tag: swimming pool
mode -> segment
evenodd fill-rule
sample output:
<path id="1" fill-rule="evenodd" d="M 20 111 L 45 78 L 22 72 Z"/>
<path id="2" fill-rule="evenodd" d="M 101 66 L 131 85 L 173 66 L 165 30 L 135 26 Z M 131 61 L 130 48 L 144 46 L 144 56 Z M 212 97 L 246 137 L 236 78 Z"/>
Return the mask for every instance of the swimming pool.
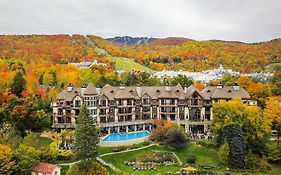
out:
<path id="1" fill-rule="evenodd" d="M 127 133 L 113 133 L 109 135 L 102 140 L 103 142 L 107 142 L 122 141 L 126 141 L 130 140 L 139 139 L 147 137 L 151 135 L 148 131 L 141 131 L 143 132 Z"/>

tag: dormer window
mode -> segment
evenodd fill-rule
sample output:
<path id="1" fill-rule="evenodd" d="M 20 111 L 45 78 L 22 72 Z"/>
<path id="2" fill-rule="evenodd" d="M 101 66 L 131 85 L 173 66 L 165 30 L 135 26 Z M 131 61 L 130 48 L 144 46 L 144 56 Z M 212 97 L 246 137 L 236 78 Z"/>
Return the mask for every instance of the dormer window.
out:
<path id="1" fill-rule="evenodd" d="M 160 90 L 159 89 L 155 92 L 160 93 Z"/>
<path id="2" fill-rule="evenodd" d="M 229 90 L 228 89 L 228 93 L 231 93 L 233 91 Z"/>
<path id="3" fill-rule="evenodd" d="M 176 90 L 177 93 L 179 93 L 179 90 Z"/>
<path id="4" fill-rule="evenodd" d="M 208 91 L 207 89 L 207 92 L 211 92 L 210 88 Z"/>
<path id="5" fill-rule="evenodd" d="M 112 91 L 111 89 L 110 93 L 114 93 L 113 89 Z"/>

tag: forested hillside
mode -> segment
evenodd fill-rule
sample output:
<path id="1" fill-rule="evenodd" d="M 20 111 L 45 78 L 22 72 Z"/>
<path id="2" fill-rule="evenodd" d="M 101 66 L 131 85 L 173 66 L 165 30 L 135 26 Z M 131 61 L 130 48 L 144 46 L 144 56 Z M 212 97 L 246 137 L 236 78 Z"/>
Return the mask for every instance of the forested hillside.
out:
<path id="1" fill-rule="evenodd" d="M 168 69 L 177 70 L 200 71 L 217 67 L 221 64 L 228 68 L 245 73 L 252 72 L 258 70 L 263 70 L 268 64 L 281 62 L 281 39 L 277 39 L 267 42 L 251 44 L 238 42 L 218 41 L 196 41 L 184 38 L 169 38 L 159 39 L 145 44 L 131 45 L 120 45 L 112 43 L 100 37 L 90 35 L 86 36 L 78 35 L 12 35 L 7 36 L 3 35 L 0 38 L 0 58 L 7 59 L 19 59 L 26 62 L 49 64 L 63 63 L 84 61 L 88 61 L 94 59 L 98 59 L 98 61 L 106 63 L 110 61 L 109 57 L 117 57 L 132 58 L 136 62 L 155 70 L 159 70 Z M 98 50 L 104 49 L 108 54 L 100 54 Z"/>
<path id="2" fill-rule="evenodd" d="M 90 36 L 90 38 L 94 40 L 100 48 L 103 48 L 113 55 L 118 56 L 133 58 L 135 61 L 145 65 L 155 70 L 169 69 L 178 70 L 200 71 L 212 68 L 217 68 L 221 63 L 225 67 L 234 69 L 234 70 L 246 73 L 254 71 L 271 63 L 281 62 L 281 39 L 277 39 L 267 42 L 250 44 L 238 42 L 218 41 L 197 41 L 180 38 L 169 38 L 156 40 L 150 43 L 141 45 L 122 45 L 122 46 L 108 42 L 100 37 Z"/>

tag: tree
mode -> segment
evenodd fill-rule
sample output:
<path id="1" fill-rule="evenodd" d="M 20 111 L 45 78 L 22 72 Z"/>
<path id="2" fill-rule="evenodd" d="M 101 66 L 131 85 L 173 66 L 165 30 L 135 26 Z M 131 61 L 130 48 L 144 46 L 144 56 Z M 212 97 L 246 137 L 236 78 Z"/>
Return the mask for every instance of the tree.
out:
<path id="1" fill-rule="evenodd" d="M 229 145 L 229 159 L 228 163 L 231 167 L 238 168 L 245 168 L 246 165 L 245 160 L 245 155 L 246 149 L 245 142 L 242 129 L 241 128 L 239 125 L 231 125 L 223 129 L 224 137 Z"/>
<path id="2" fill-rule="evenodd" d="M 13 154 L 12 156 L 12 151 L 10 147 L 5 145 L 1 145 L 0 143 L 0 174 L 4 174 L 8 175 L 12 174 L 15 168 L 15 162 L 12 158 Z"/>
<path id="3" fill-rule="evenodd" d="M 93 119 L 89 114 L 89 112 L 87 108 L 84 103 L 81 108 L 78 120 L 78 123 L 75 130 L 75 135 L 74 150 L 74 154 L 77 160 L 81 160 L 82 164 L 80 165 L 85 166 L 86 166 L 87 161 L 96 157 L 98 154 L 97 150 L 98 136 L 97 130 L 93 124 Z"/>
<path id="4" fill-rule="evenodd" d="M 263 154 L 270 130 L 270 120 L 265 118 L 261 116 L 261 110 L 256 106 L 250 106 L 243 104 L 241 100 L 235 99 L 227 102 L 222 100 L 220 103 L 215 103 L 213 107 L 213 119 L 211 127 L 212 132 L 214 136 L 219 144 L 223 144 L 224 139 L 223 132 L 226 127 L 237 125 L 241 127 L 245 140 L 246 147 L 247 151 L 251 151 L 255 154 L 263 155 Z"/>
<path id="5" fill-rule="evenodd" d="M 187 142 L 187 136 L 185 132 L 184 133 L 184 129 L 180 126 L 178 126 L 174 127 L 176 126 L 169 128 L 167 131 L 167 132 L 164 137 L 165 137 L 165 138 L 164 142 L 169 145 L 170 145 L 175 148 L 179 149 L 184 148 Z"/>
<path id="6" fill-rule="evenodd" d="M 192 80 L 191 80 L 184 75 L 185 76 L 181 75 L 176 76 L 178 77 L 174 77 L 171 81 L 171 85 L 173 86 L 177 86 L 175 85 L 180 84 L 182 87 L 186 87 L 184 86 L 188 87 L 193 84 Z"/>
<path id="7" fill-rule="evenodd" d="M 278 142 L 279 145 L 279 142 L 281 134 L 281 96 L 273 96 L 275 97 L 270 97 L 266 102 L 266 107 L 264 111 L 264 115 L 267 119 L 271 120 L 272 124 L 273 124 L 273 128 L 274 128 L 277 130 Z"/>
<path id="8" fill-rule="evenodd" d="M 32 147 L 25 145 L 21 144 L 17 149 L 14 154 L 17 162 L 17 166 L 15 172 L 16 170 L 16 174 L 21 175 L 29 175 L 32 170 L 32 169 L 35 165 L 39 163 L 39 154 L 40 154 L 39 150 L 36 149 Z"/>
<path id="9" fill-rule="evenodd" d="M 275 74 L 274 75 L 272 78 L 273 87 L 272 88 L 272 93 L 275 95 L 281 95 L 281 72 L 279 69 L 279 72 Z"/>
<path id="10" fill-rule="evenodd" d="M 11 93 L 15 94 L 19 97 L 22 97 L 22 93 L 25 88 L 26 84 L 26 80 L 25 80 L 21 71 L 20 71 L 18 72 L 17 72 L 13 80 L 13 82 L 11 86 Z"/>
<path id="11" fill-rule="evenodd" d="M 81 163 L 75 164 L 72 166 L 71 167 L 67 173 L 67 175 L 82 175 L 80 174 L 87 175 L 107 175 L 108 173 L 105 168 L 104 168 L 99 164 L 95 162 L 96 163 L 92 162 L 88 162 L 90 163 L 87 163 L 86 168 L 81 168 Z"/>

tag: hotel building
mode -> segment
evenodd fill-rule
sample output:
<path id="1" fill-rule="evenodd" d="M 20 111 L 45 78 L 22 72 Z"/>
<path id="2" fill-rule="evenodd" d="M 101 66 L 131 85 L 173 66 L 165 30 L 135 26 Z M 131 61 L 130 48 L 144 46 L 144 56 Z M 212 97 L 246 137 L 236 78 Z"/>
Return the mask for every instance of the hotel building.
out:
<path id="1" fill-rule="evenodd" d="M 213 117 L 212 112 L 212 105 L 221 100 L 230 100 L 237 97 L 246 103 L 252 103 L 248 92 L 236 84 L 232 86 L 209 86 L 201 91 L 192 85 L 184 88 L 180 85 L 174 86 L 125 86 L 115 87 L 108 85 L 98 89 L 90 82 L 87 86 L 79 87 L 75 87 L 70 84 L 68 87 L 58 94 L 56 101 L 52 103 L 53 112 L 52 119 L 52 128 L 56 130 L 67 129 L 71 129 L 75 128 L 81 105 L 85 103 L 89 110 L 90 114 L 93 118 L 96 126 L 100 128 L 101 134 L 138 131 L 143 130 L 153 130 L 153 119 L 158 119 L 175 122 L 184 127 L 186 132 L 199 133 L 208 133 L 210 123 Z"/>

